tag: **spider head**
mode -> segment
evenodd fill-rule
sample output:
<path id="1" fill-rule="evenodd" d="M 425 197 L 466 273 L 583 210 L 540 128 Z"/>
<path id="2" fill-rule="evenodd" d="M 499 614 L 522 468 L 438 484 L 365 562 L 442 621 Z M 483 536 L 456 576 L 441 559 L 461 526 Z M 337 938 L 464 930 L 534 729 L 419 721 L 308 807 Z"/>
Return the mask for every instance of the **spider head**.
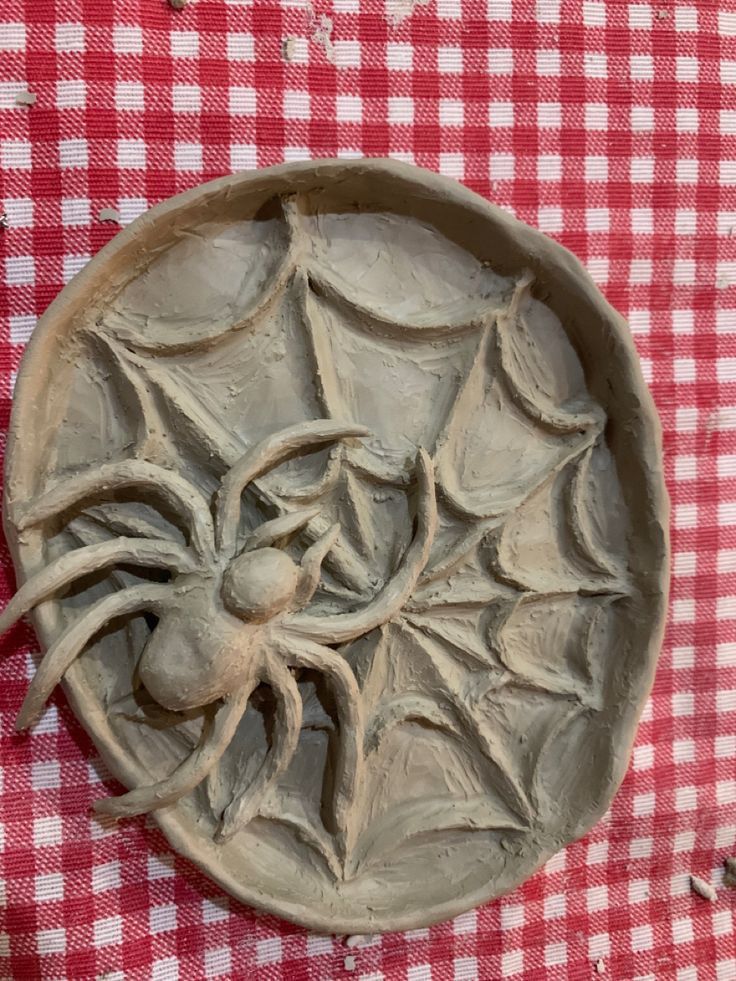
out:
<path id="1" fill-rule="evenodd" d="M 292 559 L 281 550 L 271 547 L 264 547 L 241 553 L 230 564 L 223 577 L 221 591 L 224 604 L 228 611 L 241 619 L 254 622 L 263 622 L 289 607 L 295 596 L 299 580 L 299 569 Z"/>

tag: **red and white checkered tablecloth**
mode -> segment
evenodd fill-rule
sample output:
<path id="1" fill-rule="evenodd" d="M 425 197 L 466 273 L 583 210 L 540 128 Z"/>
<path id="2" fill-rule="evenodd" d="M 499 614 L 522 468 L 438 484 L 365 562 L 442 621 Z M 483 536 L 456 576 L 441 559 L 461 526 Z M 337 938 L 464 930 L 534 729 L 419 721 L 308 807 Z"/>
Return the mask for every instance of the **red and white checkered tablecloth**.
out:
<path id="1" fill-rule="evenodd" d="M 116 788 L 60 693 L 31 735 L 15 736 L 12 725 L 31 671 L 35 636 L 23 625 L 2 641 L 0 664 L 0 978 L 198 979 L 205 977 L 438 981 L 509 978 L 592 978 L 602 960 L 605 979 L 736 979 L 735 889 L 721 888 L 713 905 L 689 892 L 689 873 L 720 883 L 722 858 L 736 849 L 736 2 L 720 0 L 203 0 L 178 13 L 161 0 L 0 0 L 0 206 L 9 227 L 0 234 L 0 429 L 6 434 L 15 371 L 36 318 L 69 279 L 117 230 L 97 220 L 100 207 L 115 206 L 126 223 L 148 206 L 189 186 L 230 171 L 308 157 L 388 155 L 452 175 L 579 254 L 611 302 L 628 317 L 664 423 L 667 478 L 673 501 L 674 574 L 670 621 L 655 687 L 644 715 L 630 772 L 608 815 L 587 837 L 560 854 L 522 888 L 498 902 L 431 929 L 377 937 L 354 949 L 243 908 L 172 851 L 152 824 L 140 819 L 112 827 L 90 816 L 91 800 Z M 13 590 L 13 569 L 3 544 L 0 599 Z M 28 88 L 38 96 L 34 107 L 16 107 L 15 94 Z"/>

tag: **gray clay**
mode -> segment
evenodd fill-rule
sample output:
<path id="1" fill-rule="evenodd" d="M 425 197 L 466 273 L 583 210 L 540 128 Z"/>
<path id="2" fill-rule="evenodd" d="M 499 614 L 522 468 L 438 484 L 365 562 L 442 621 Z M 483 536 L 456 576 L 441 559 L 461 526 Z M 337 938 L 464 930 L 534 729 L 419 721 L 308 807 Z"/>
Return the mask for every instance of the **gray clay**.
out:
<path id="1" fill-rule="evenodd" d="M 690 882 L 692 891 L 702 898 L 709 901 L 714 902 L 717 900 L 717 892 L 711 883 L 695 875 L 690 875 Z"/>
<path id="2" fill-rule="evenodd" d="M 29 91 L 22 91 L 16 94 L 15 101 L 16 105 L 26 107 L 31 107 L 35 105 L 37 101 L 37 95 Z"/>
<path id="3" fill-rule="evenodd" d="M 729 887 L 736 887 L 736 857 L 727 857 L 724 861 L 724 884 Z"/>
<path id="4" fill-rule="evenodd" d="M 121 220 L 120 212 L 115 208 L 109 207 L 101 208 L 98 214 L 98 220 L 101 222 L 110 222 L 119 224 Z"/>
<path id="5" fill-rule="evenodd" d="M 659 650 L 667 594 L 667 518 L 658 424 L 627 329 L 571 254 L 449 180 L 402 165 L 377 161 L 303 163 L 216 181 L 165 202 L 121 232 L 54 301 L 34 332 L 17 384 L 6 477 L 5 522 L 21 588 L 0 619 L 1 630 L 30 610 L 46 652 L 19 713 L 19 728 L 32 724 L 59 680 L 113 772 L 130 790 L 96 805 L 117 818 L 152 811 L 172 844 L 240 899 L 316 929 L 353 934 L 417 927 L 454 915 L 512 889 L 605 812 L 624 772 Z"/>

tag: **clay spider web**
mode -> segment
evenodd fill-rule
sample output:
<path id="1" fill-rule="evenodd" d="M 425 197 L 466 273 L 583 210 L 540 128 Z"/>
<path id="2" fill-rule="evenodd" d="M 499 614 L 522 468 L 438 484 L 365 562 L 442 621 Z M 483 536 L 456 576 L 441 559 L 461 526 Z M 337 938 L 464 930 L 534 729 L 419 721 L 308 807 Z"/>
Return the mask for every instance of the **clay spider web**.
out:
<path id="1" fill-rule="evenodd" d="M 327 652 L 298 664 L 327 672 L 343 695 L 339 705 L 332 813 L 307 816 L 288 780 L 287 765 L 297 747 L 302 706 L 294 681 L 273 667 L 248 681 L 267 680 L 279 693 L 271 742 L 278 745 L 247 785 L 236 772 L 219 834 L 227 837 L 258 814 L 293 825 L 320 852 L 335 875 L 351 875 L 386 856 L 404 837 L 454 828 L 524 830 L 536 821 L 544 807 L 535 776 L 547 743 L 580 713 L 600 707 L 603 676 L 595 658 L 609 609 L 627 589 L 624 559 L 609 552 L 614 533 L 593 502 L 612 495 L 603 478 L 611 465 L 602 435 L 605 417 L 582 388 L 563 399 L 556 395 L 529 319 L 532 279 L 526 275 L 493 299 L 444 310 L 432 322 L 396 321 L 347 289 L 312 251 L 297 199 L 282 201 L 287 245 L 264 289 L 240 317 L 171 325 L 133 316 L 121 301 L 102 320 L 92 343 L 104 349 L 121 385 L 137 404 L 141 421 L 136 456 L 173 466 L 162 449 L 164 428 L 204 494 L 247 453 L 248 427 L 226 428 L 213 410 L 212 378 L 231 386 L 234 375 L 222 376 L 223 363 L 239 370 L 238 349 L 252 360 L 252 338 L 282 321 L 296 325 L 313 371 L 315 398 L 305 410 L 357 434 L 363 421 L 342 384 L 347 369 L 340 342 L 349 335 L 356 356 L 382 350 L 437 374 L 432 351 L 439 342 L 459 382 L 436 393 L 445 415 L 425 440 L 437 469 L 438 531 L 426 537 L 408 587 L 384 619 L 363 622 L 360 636 L 334 636 Z M 414 546 L 410 540 L 414 445 L 408 437 L 390 441 L 384 433 L 349 443 L 339 440 L 319 458 L 321 471 L 305 480 L 304 471 L 256 474 L 244 508 L 274 514 L 266 523 L 306 540 L 306 555 L 320 555 L 325 567 L 312 620 L 317 622 L 329 612 L 370 606 L 386 592 Z M 420 723 L 453 742 L 453 752 L 480 753 L 486 767 L 481 785 L 386 805 L 371 779 L 375 754 L 387 752 L 396 731 Z M 507 714 L 528 712 L 531 690 L 537 722 L 525 771 L 499 724 L 499 691 Z M 524 525 L 532 518 L 553 544 L 552 572 L 541 580 L 524 557 Z M 140 517 L 119 509 L 96 514 L 97 523 L 118 533 L 140 530 Z M 500 415 L 511 421 L 510 452 L 489 452 L 487 442 Z M 182 767 L 177 789 L 189 790 L 202 771 L 197 750 Z M 377 549 L 376 523 L 392 521 L 394 550 Z M 223 712 L 204 722 L 201 747 L 208 744 Z M 562 542 L 547 515 L 554 510 L 569 533 Z M 336 733 L 332 719 L 319 711 L 316 725 Z M 532 464 L 514 474 L 511 453 Z M 472 464 L 481 456 L 494 462 L 492 473 Z M 416 688 L 417 664 L 426 684 Z"/>

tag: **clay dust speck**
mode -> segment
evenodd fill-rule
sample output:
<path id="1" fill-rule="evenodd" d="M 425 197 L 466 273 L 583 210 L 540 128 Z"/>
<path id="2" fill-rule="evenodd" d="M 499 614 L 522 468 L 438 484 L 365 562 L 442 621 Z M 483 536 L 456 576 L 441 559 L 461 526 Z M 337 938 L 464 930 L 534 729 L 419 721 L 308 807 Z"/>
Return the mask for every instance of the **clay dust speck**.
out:
<path id="1" fill-rule="evenodd" d="M 15 105 L 22 107 L 31 107 L 35 105 L 37 101 L 37 95 L 31 91 L 23 90 L 25 91 L 18 92 L 15 97 Z"/>
<path id="2" fill-rule="evenodd" d="M 98 216 L 98 221 L 105 223 L 113 223 L 120 224 L 121 218 L 119 211 L 114 208 L 107 207 L 100 209 Z"/>

